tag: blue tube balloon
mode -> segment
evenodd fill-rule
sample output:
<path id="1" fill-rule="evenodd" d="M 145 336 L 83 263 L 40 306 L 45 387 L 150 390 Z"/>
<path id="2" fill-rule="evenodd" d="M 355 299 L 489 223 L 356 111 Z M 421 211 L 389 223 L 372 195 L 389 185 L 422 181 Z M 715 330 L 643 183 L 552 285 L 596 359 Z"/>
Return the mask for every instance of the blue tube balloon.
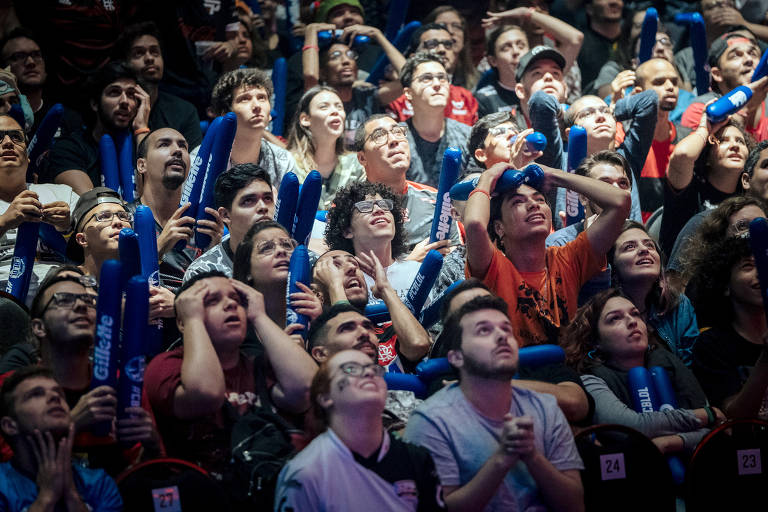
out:
<path id="1" fill-rule="evenodd" d="M 118 154 L 118 165 L 121 193 L 123 198 L 126 202 L 130 202 L 134 201 L 135 181 L 134 173 L 135 161 L 133 155 L 133 137 L 129 131 L 124 131 L 119 134 L 117 142 Z"/>
<path id="2" fill-rule="evenodd" d="M 410 0 L 392 0 L 390 3 L 387 18 L 387 22 L 384 34 L 387 39 L 392 40 L 395 38 L 404 22 L 410 6 Z"/>
<path id="3" fill-rule="evenodd" d="M 287 172 L 283 177 L 278 192 L 277 200 L 275 204 L 275 208 L 274 219 L 285 228 L 288 232 L 292 231 L 295 218 L 299 192 L 299 184 L 297 176 L 292 172 Z"/>
<path id="4" fill-rule="evenodd" d="M 149 307 L 149 290 L 147 280 L 141 276 L 134 276 L 127 282 L 126 289 L 125 318 L 123 324 L 123 333 L 120 362 L 120 373 L 117 392 L 118 396 L 117 418 L 121 419 L 131 416 L 124 410 L 128 407 L 141 407 L 141 400 L 145 365 L 145 345 Z"/>
<path id="5" fill-rule="evenodd" d="M 63 112 L 63 107 L 60 103 L 56 103 L 51 107 L 43 118 L 35 134 L 29 143 L 27 150 L 29 161 L 27 172 L 27 182 L 33 182 L 32 175 L 38 172 L 38 161 L 43 154 L 50 149 L 53 143 L 55 134 L 60 125 Z"/>
<path id="6" fill-rule="evenodd" d="M 292 237 L 300 243 L 306 243 L 311 233 L 322 190 L 322 177 L 318 171 L 313 170 L 307 175 L 299 192 L 295 216 L 291 231 Z"/>
<path id="7" fill-rule="evenodd" d="M 309 318 L 306 316 L 297 312 L 293 307 L 290 295 L 299 292 L 304 292 L 297 285 L 299 282 L 309 286 L 312 280 L 309 259 L 309 255 L 306 246 L 302 244 L 296 247 L 291 255 L 289 269 L 288 281 L 286 289 L 287 296 L 286 299 L 287 308 L 286 313 L 286 326 L 292 324 L 298 323 L 304 326 L 303 330 L 297 331 L 302 337 L 306 337 Z"/>
<path id="8" fill-rule="evenodd" d="M 675 409 L 678 407 L 674 389 L 670 380 L 669 376 L 664 368 L 660 366 L 654 366 L 649 368 L 653 384 L 656 390 L 659 401 L 659 410 L 662 411 Z"/>
<path id="9" fill-rule="evenodd" d="M 628 382 L 634 410 L 643 413 L 657 411 L 659 402 L 657 395 L 650 373 L 646 368 L 639 366 L 631 369 L 628 373 Z"/>
<path id="10" fill-rule="evenodd" d="M 117 192 L 120 190 L 120 180 L 116 147 L 111 135 L 105 134 L 100 138 L 99 145 L 99 155 L 102 174 L 105 186 Z"/>
<path id="11" fill-rule="evenodd" d="M 531 153 L 545 150 L 547 145 L 547 140 L 545 135 L 539 132 L 534 132 L 525 137 L 526 146 L 526 150 Z M 510 141 L 510 144 L 514 143 L 517 139 L 518 135 L 514 135 Z"/>
<path id="12" fill-rule="evenodd" d="M 287 91 L 287 64 L 285 58 L 282 57 L 275 60 L 271 74 L 274 90 L 274 96 L 271 126 L 271 132 L 277 136 L 282 136 L 284 132 Z"/>
<path id="13" fill-rule="evenodd" d="M 638 56 L 639 62 L 643 63 L 651 58 L 656 41 L 656 36 L 658 24 L 658 13 L 656 9 L 651 7 L 646 10 L 641 32 L 640 48 Z"/>
<path id="14" fill-rule="evenodd" d="M 384 376 L 388 390 L 401 390 L 412 391 L 416 397 L 421 399 L 426 398 L 428 392 L 428 388 L 420 378 L 415 375 L 396 372 L 387 372 Z"/>
<path id="15" fill-rule="evenodd" d="M 405 52 L 410 42 L 411 37 L 414 31 L 422 25 L 419 21 L 412 21 L 399 30 L 394 38 L 388 37 L 392 43 L 401 53 Z M 367 82 L 377 85 L 384 75 L 384 72 L 389 60 L 385 53 L 382 52 L 382 55 L 378 58 L 367 79 Z"/>
<path id="16" fill-rule="evenodd" d="M 674 23 L 681 25 L 686 26 L 690 25 L 693 21 L 693 14 L 697 13 L 677 13 L 674 17 Z"/>
<path id="17" fill-rule="evenodd" d="M 763 54 L 751 78 L 751 82 L 754 82 L 767 75 L 768 75 L 768 49 Z"/>
<path id="18" fill-rule="evenodd" d="M 422 326 L 427 329 L 436 323 L 440 318 L 440 311 L 444 298 L 456 287 L 465 280 L 461 279 L 454 282 L 441 294 L 430 303 L 430 305 L 423 309 L 419 320 Z"/>
<path id="19" fill-rule="evenodd" d="M 202 141 L 197 154 L 194 160 L 191 164 L 189 173 L 183 187 L 180 206 L 190 201 L 190 206 L 185 213 L 191 217 L 196 218 L 204 180 L 210 157 L 214 144 L 218 128 L 222 121 L 222 117 L 216 117 L 210 124 Z"/>
<path id="20" fill-rule="evenodd" d="M 229 112 L 223 118 L 216 134 L 215 144 L 213 148 L 204 180 L 196 217 L 197 221 L 213 218 L 205 211 L 205 207 L 214 207 L 214 187 L 217 177 L 227 169 L 232 146 L 235 136 L 237 124 L 237 118 L 233 112 Z M 211 239 L 207 234 L 195 231 L 195 246 L 203 250 L 209 246 Z"/>
<path id="21" fill-rule="evenodd" d="M 749 225 L 751 249 L 754 257 L 757 270 L 766 318 L 768 318 L 768 219 L 761 217 L 752 220 Z"/>
<path id="22" fill-rule="evenodd" d="M 39 223 L 39 240 L 48 248 L 63 258 L 66 258 L 66 250 L 67 242 L 62 235 L 62 234 L 57 231 L 55 227 L 50 224 L 44 223 Z"/>
<path id="23" fill-rule="evenodd" d="M 573 173 L 578 167 L 586 156 L 587 150 L 587 139 L 586 130 L 582 127 L 578 125 L 573 125 L 569 133 L 567 164 L 567 172 Z M 582 220 L 585 214 L 583 206 L 579 200 L 579 196 L 577 192 L 568 189 L 566 192 L 566 226 L 574 224 Z"/>
<path id="24" fill-rule="evenodd" d="M 709 90 L 710 86 L 710 76 L 707 64 L 708 56 L 708 49 L 705 24 L 703 18 L 700 13 L 693 13 L 691 17 L 690 34 L 690 43 L 693 51 L 697 93 L 700 95 L 706 94 Z"/>
<path id="25" fill-rule="evenodd" d="M 138 240 L 141 269 L 141 274 L 152 286 L 160 286 L 158 256 L 155 225 L 155 220 L 151 209 L 145 205 L 138 205 L 134 215 L 134 226 Z M 146 354 L 154 355 L 160 352 L 162 348 L 163 330 L 163 322 L 161 320 L 147 328 L 147 337 Z"/>
<path id="26" fill-rule="evenodd" d="M 543 182 L 544 178 L 543 170 L 537 164 L 529 164 L 523 170 L 507 169 L 498 180 L 494 190 L 494 194 L 502 194 L 508 191 L 513 190 L 524 184 L 538 189 Z M 475 178 L 455 184 L 450 190 L 450 196 L 452 200 L 467 200 L 470 194 L 477 184 L 479 177 Z"/>
<path id="27" fill-rule="evenodd" d="M 317 32 L 318 46 L 321 48 L 325 48 L 336 42 L 340 41 L 344 31 L 340 29 L 336 29 L 335 31 L 327 30 Z M 349 45 L 349 46 L 358 48 L 367 44 L 370 42 L 370 36 L 357 35 Z"/>
<path id="28" fill-rule="evenodd" d="M 404 303 L 418 319 L 431 289 L 441 270 L 443 261 L 443 256 L 437 250 L 430 250 L 425 257 L 406 295 Z"/>
<path id="29" fill-rule="evenodd" d="M 124 228 L 119 232 L 118 246 L 119 254 L 122 267 L 122 286 L 125 287 L 129 279 L 136 275 L 141 275 L 141 261 L 138 236 L 131 228 Z"/>
<path id="30" fill-rule="evenodd" d="M 23 304 L 26 300 L 32 275 L 38 240 L 39 223 L 33 222 L 24 222 L 17 228 L 15 245 L 10 267 L 9 276 L 5 291 L 20 300 Z"/>
<path id="31" fill-rule="evenodd" d="M 374 303 L 367 305 L 364 310 L 364 315 L 375 324 L 380 324 L 386 322 L 390 320 L 390 315 L 387 307 L 385 301 L 379 301 Z"/>
<path id="32" fill-rule="evenodd" d="M 713 103 L 706 107 L 706 115 L 711 123 L 718 123 L 724 121 L 730 115 L 741 109 L 749 100 L 752 96 L 752 90 L 747 86 L 742 85 L 733 89 Z"/>
<path id="33" fill-rule="evenodd" d="M 443 158 L 433 220 L 429 240 L 430 243 L 443 240 L 448 239 L 450 235 L 450 229 L 452 222 L 450 189 L 455 183 L 458 177 L 461 165 L 461 150 L 455 147 L 450 147 L 445 150 Z"/>

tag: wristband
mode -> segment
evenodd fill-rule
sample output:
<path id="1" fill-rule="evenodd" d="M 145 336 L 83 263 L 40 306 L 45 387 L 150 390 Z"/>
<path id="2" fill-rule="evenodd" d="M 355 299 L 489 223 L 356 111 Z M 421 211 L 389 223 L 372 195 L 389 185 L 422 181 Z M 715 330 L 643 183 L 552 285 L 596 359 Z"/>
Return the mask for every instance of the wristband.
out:
<path id="1" fill-rule="evenodd" d="M 475 193 L 479 193 L 487 196 L 489 200 L 491 200 L 491 196 L 489 192 L 479 188 L 475 188 L 468 196 L 468 199 L 472 197 Z"/>
<path id="2" fill-rule="evenodd" d="M 134 131 L 134 135 L 138 136 L 139 135 L 146 133 L 148 133 L 151 131 L 150 128 L 146 127 L 142 128 L 140 128 Z"/>
<path id="3" fill-rule="evenodd" d="M 317 45 L 305 45 L 302 47 L 302 51 L 304 51 L 310 49 L 314 49 L 318 51 L 319 51 L 319 46 Z"/>
<path id="4" fill-rule="evenodd" d="M 708 405 L 704 407 L 705 413 L 706 411 L 708 421 L 707 422 L 707 426 L 709 427 L 713 426 L 716 420 L 716 417 L 712 408 Z"/>

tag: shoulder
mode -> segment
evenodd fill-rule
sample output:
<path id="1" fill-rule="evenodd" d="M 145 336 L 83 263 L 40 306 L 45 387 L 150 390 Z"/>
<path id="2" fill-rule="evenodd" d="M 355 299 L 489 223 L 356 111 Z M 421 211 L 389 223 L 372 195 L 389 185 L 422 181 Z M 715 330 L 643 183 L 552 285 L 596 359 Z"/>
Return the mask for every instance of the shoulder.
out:
<path id="1" fill-rule="evenodd" d="M 458 384 L 454 383 L 441 389 L 423 402 L 412 413 L 421 415 L 432 420 L 442 417 L 449 417 L 456 414 L 456 406 L 465 401 L 464 400 L 463 394 Z"/>
<path id="2" fill-rule="evenodd" d="M 166 92 L 160 91 L 158 97 L 158 103 L 163 103 L 177 111 L 182 110 L 191 110 L 196 111 L 195 107 L 189 102 L 179 97 L 172 94 Z"/>
<path id="3" fill-rule="evenodd" d="M 465 124 L 450 118 L 446 118 L 446 124 L 447 132 L 452 133 L 462 138 L 462 143 L 466 144 L 466 139 L 471 132 L 471 127 Z"/>
<path id="4" fill-rule="evenodd" d="M 335 442 L 331 434 L 327 430 L 315 438 L 286 464 L 284 471 L 287 479 L 295 479 L 313 473 L 313 469 L 319 469 L 315 466 L 337 462 L 332 459 L 334 451 Z"/>
<path id="5" fill-rule="evenodd" d="M 406 196 L 429 196 L 433 198 L 437 195 L 437 191 L 435 188 L 428 185 L 412 181 L 406 181 Z"/>
<path id="6" fill-rule="evenodd" d="M 79 197 L 69 185 L 63 184 L 46 183 L 42 184 L 29 184 L 29 190 L 36 192 L 41 199 L 43 199 L 47 196 L 67 201 L 73 196 L 75 196 L 75 202 Z"/>
<path id="7" fill-rule="evenodd" d="M 498 96 L 496 89 L 492 84 L 490 84 L 476 90 L 474 95 L 478 99 L 489 97 Z"/>
<path id="8" fill-rule="evenodd" d="M 179 347 L 172 350 L 158 354 L 147 364 L 146 372 L 150 375 L 155 372 L 169 372 L 176 368 L 180 371 L 183 358 L 183 347 Z"/>

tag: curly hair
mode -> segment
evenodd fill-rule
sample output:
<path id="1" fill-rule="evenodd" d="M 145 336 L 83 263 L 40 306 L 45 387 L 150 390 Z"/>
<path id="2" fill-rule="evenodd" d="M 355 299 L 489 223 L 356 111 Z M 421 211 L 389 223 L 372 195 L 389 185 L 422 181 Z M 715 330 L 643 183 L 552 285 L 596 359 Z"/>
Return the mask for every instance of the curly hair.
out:
<path id="1" fill-rule="evenodd" d="M 355 250 L 351 239 L 345 238 L 344 234 L 351 225 L 352 217 L 355 211 L 354 204 L 365 199 L 369 196 L 374 196 L 378 194 L 384 199 L 390 199 L 393 203 L 392 213 L 394 218 L 395 228 L 395 233 L 391 243 L 392 258 L 396 258 L 406 252 L 407 248 L 405 239 L 403 197 L 394 193 L 390 188 L 380 183 L 358 182 L 343 188 L 337 192 L 333 207 L 328 211 L 325 239 L 330 250 L 342 250 L 354 255 Z"/>
<path id="2" fill-rule="evenodd" d="M 268 75 L 263 71 L 255 68 L 242 68 L 233 70 L 222 75 L 218 80 L 213 88 L 211 100 L 211 108 L 216 115 L 223 115 L 231 110 L 234 99 L 234 94 L 236 89 L 241 86 L 258 87 L 263 88 L 271 99 L 273 92 L 273 87 L 272 82 Z"/>
<path id="3" fill-rule="evenodd" d="M 691 277 L 686 292 L 693 305 L 698 319 L 707 321 L 707 326 L 728 326 L 734 318 L 734 312 L 731 300 L 726 294 L 729 284 L 732 270 L 742 259 L 752 256 L 749 236 L 737 236 L 721 240 L 705 247 L 701 252 L 697 252 L 689 263 Z"/>

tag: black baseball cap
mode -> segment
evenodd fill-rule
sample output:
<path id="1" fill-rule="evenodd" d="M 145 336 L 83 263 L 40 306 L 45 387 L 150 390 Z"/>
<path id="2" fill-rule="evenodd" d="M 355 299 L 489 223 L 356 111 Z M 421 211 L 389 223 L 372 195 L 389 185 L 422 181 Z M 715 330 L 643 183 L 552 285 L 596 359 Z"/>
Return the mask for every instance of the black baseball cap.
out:
<path id="1" fill-rule="evenodd" d="M 563 70 L 564 70 L 566 63 L 564 56 L 557 50 L 548 46 L 540 45 L 533 48 L 520 59 L 516 71 L 516 81 L 520 82 L 522 79 L 524 74 L 531 65 L 536 62 L 543 59 L 548 59 L 552 60 Z"/>
<path id="2" fill-rule="evenodd" d="M 750 42 L 756 46 L 760 47 L 755 40 L 740 32 L 731 31 L 724 34 L 717 38 L 711 45 L 709 49 L 707 61 L 710 67 L 719 67 L 719 59 L 728 48 L 732 44 L 743 41 Z"/>
<path id="3" fill-rule="evenodd" d="M 119 194 L 115 191 L 106 187 L 97 187 L 82 194 L 79 199 L 72 214 L 72 220 L 73 232 L 67 244 L 66 253 L 67 258 L 78 263 L 82 263 L 84 259 L 84 255 L 82 247 L 76 242 L 75 236 L 82 228 L 81 224 L 83 220 L 91 210 L 103 203 L 115 203 L 125 207 L 125 203 Z"/>

